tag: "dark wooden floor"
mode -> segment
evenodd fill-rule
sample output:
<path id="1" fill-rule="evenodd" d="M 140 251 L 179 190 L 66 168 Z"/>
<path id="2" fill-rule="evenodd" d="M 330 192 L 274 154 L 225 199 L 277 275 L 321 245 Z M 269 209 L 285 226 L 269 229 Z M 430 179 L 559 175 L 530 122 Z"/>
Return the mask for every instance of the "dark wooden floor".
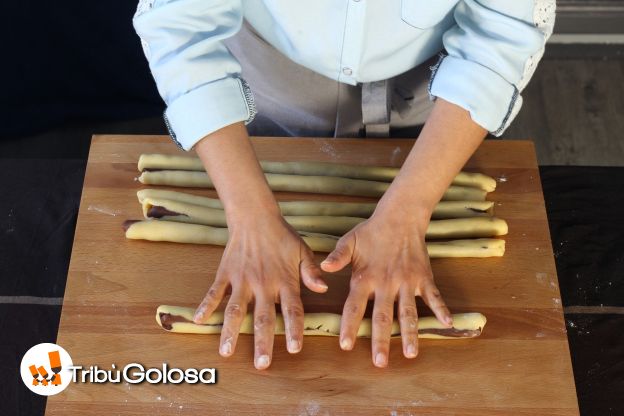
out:
<path id="1" fill-rule="evenodd" d="M 618 53 L 617 56 L 600 59 L 544 59 L 540 64 L 531 82 L 523 93 L 524 105 L 517 118 L 502 137 L 518 139 L 529 138 L 535 141 L 540 165 L 567 165 L 624 166 L 624 60 Z"/>

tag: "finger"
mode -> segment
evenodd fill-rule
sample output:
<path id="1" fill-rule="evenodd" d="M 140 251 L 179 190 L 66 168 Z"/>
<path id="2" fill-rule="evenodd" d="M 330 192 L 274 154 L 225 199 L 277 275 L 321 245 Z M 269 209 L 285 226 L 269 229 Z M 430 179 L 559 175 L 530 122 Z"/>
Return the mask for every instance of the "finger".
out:
<path id="1" fill-rule="evenodd" d="M 201 324 L 205 322 L 219 305 L 229 285 L 229 281 L 220 274 L 217 274 L 215 280 L 209 289 L 201 303 L 196 310 L 193 319 L 194 323 Z"/>
<path id="2" fill-rule="evenodd" d="M 302 347 L 304 324 L 304 311 L 301 299 L 300 294 L 294 291 L 290 288 L 286 287 L 280 291 L 281 306 L 282 314 L 284 319 L 286 340 L 287 349 L 291 353 L 296 353 L 300 351 Z"/>
<path id="3" fill-rule="evenodd" d="M 335 272 L 340 270 L 350 263 L 352 258 L 355 242 L 354 234 L 350 232 L 340 238 L 335 248 L 320 265 L 322 269 L 327 272 Z"/>
<path id="4" fill-rule="evenodd" d="M 413 286 L 407 285 L 403 285 L 399 291 L 399 300 L 398 311 L 404 356 L 408 358 L 413 358 L 417 356 L 418 352 L 418 320 L 415 296 L 414 294 L 415 290 Z"/>
<path id="5" fill-rule="evenodd" d="M 421 295 L 425 302 L 433 312 L 437 319 L 444 325 L 450 327 L 453 325 L 452 316 L 442 297 L 440 292 L 434 282 L 432 282 L 425 285 Z"/>
<path id="6" fill-rule="evenodd" d="M 302 253 L 302 260 L 300 264 L 300 272 L 303 283 L 309 289 L 314 292 L 323 293 L 327 291 L 328 287 L 321 277 L 321 270 L 316 264 L 311 250 Z"/>
<path id="7" fill-rule="evenodd" d="M 254 352 L 254 361 L 256 369 L 266 369 L 270 365 L 273 347 L 276 315 L 275 310 L 274 298 L 268 294 L 256 295 L 254 313 L 254 341 L 255 345 Z"/>
<path id="8" fill-rule="evenodd" d="M 250 297 L 239 290 L 235 290 L 232 294 L 224 311 L 224 320 L 221 333 L 219 353 L 225 357 L 231 356 L 235 349 L 242 322 L 247 312 L 247 309 Z"/>
<path id="9" fill-rule="evenodd" d="M 359 328 L 365 312 L 366 306 L 370 291 L 370 287 L 352 278 L 352 282 L 349 294 L 344 304 L 341 322 L 340 347 L 344 350 L 349 350 L 353 349 Z"/>
<path id="10" fill-rule="evenodd" d="M 378 367 L 387 367 L 390 345 L 390 341 L 393 318 L 393 310 L 395 293 L 391 293 L 386 289 L 375 292 L 375 298 L 372 319 L 372 355 L 374 365 Z"/>

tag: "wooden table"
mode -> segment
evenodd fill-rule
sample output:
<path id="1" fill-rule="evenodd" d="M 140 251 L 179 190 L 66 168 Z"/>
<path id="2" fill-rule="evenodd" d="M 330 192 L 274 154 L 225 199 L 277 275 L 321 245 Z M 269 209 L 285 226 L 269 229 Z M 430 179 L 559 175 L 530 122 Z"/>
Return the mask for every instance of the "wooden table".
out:
<path id="1" fill-rule="evenodd" d="M 301 354 L 288 355 L 282 335 L 276 338 L 273 365 L 266 371 L 256 371 L 252 365 L 253 347 L 252 336 L 241 336 L 234 358 L 222 359 L 217 352 L 219 337 L 168 334 L 155 325 L 155 308 L 160 304 L 196 305 L 209 287 L 219 263 L 223 248 L 125 240 L 121 227 L 122 221 L 142 215 L 135 194 L 141 187 L 135 165 L 142 152 L 178 153 L 168 138 L 155 136 L 94 136 L 90 151 L 57 342 L 71 353 L 74 363 L 108 369 L 137 361 L 147 367 L 162 367 L 163 361 L 178 368 L 215 367 L 219 373 L 217 385 L 126 384 L 72 384 L 62 394 L 48 398 L 47 415 L 234 414 L 270 414 L 323 415 L 327 414 L 546 415 L 576 415 L 578 409 L 557 279 L 538 170 L 532 143 L 524 141 L 485 141 L 465 169 L 483 172 L 499 179 L 498 189 L 488 197 L 496 202 L 496 215 L 508 220 L 507 252 L 503 258 L 479 259 L 436 259 L 432 261 L 437 283 L 453 312 L 481 311 L 489 318 L 483 336 L 470 340 L 422 340 L 418 359 L 408 361 L 402 355 L 399 339 L 392 340 L 389 368 L 377 369 L 371 364 L 369 340 L 360 340 L 353 352 L 341 352 L 336 338 L 306 337 Z M 257 138 L 253 142 L 261 160 L 318 160 L 360 164 L 400 166 L 412 144 L 410 140 L 316 139 Z M 331 287 L 325 296 L 302 290 L 306 311 L 340 312 L 348 287 L 349 271 L 326 277 Z M 278 194 L 279 199 L 312 199 L 314 195 Z M 320 199 L 354 200 L 358 198 L 316 196 Z M 211 190 L 191 190 L 196 194 L 215 195 Z M 423 306 L 420 314 L 431 314 Z"/>

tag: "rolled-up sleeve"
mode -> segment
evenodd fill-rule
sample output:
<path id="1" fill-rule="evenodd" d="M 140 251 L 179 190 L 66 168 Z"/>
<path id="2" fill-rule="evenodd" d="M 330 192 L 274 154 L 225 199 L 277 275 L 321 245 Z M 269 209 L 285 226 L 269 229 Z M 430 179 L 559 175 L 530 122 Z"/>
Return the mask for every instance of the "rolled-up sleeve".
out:
<path id="1" fill-rule="evenodd" d="M 203 137 L 225 126 L 242 121 L 249 124 L 255 115 L 253 96 L 246 82 L 240 77 L 241 67 L 224 45 L 223 40 L 235 35 L 240 29 L 242 22 L 242 0 L 141 0 L 133 20 L 134 27 L 140 39 L 159 92 L 167 106 L 164 117 L 171 136 L 182 149 L 189 150 Z"/>
<path id="2" fill-rule="evenodd" d="M 456 24 L 443 35 L 443 42 L 446 52 L 432 69 L 429 91 L 431 98 L 440 97 L 469 111 L 472 119 L 495 136 L 500 136 L 516 116 L 522 104 L 521 92 L 532 76 L 537 65 L 543 54 L 545 43 L 552 33 L 555 14 L 555 0 L 461 0 L 454 12 Z"/>

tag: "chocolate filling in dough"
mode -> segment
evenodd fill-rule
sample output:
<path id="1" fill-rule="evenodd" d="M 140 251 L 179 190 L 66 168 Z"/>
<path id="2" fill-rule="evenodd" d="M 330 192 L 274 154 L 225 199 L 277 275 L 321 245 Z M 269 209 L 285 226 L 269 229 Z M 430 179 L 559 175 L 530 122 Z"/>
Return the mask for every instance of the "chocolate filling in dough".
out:
<path id="1" fill-rule="evenodd" d="M 466 330 L 453 327 L 451 328 L 437 328 L 419 329 L 419 334 L 432 334 L 449 337 L 466 338 L 473 338 L 479 336 L 481 333 L 481 328 L 474 330 Z M 175 315 L 168 313 L 160 313 L 159 315 L 162 328 L 169 331 L 173 329 L 173 323 L 195 323 L 181 316 Z M 207 326 L 223 326 L 220 324 L 200 324 Z M 322 331 L 322 327 L 317 328 L 304 328 L 307 330 L 317 329 Z"/>
<path id="2" fill-rule="evenodd" d="M 165 216 L 176 216 L 185 215 L 180 213 L 172 211 L 169 210 L 164 207 L 160 206 L 152 206 L 148 211 L 147 216 L 153 218 L 161 218 Z"/>

